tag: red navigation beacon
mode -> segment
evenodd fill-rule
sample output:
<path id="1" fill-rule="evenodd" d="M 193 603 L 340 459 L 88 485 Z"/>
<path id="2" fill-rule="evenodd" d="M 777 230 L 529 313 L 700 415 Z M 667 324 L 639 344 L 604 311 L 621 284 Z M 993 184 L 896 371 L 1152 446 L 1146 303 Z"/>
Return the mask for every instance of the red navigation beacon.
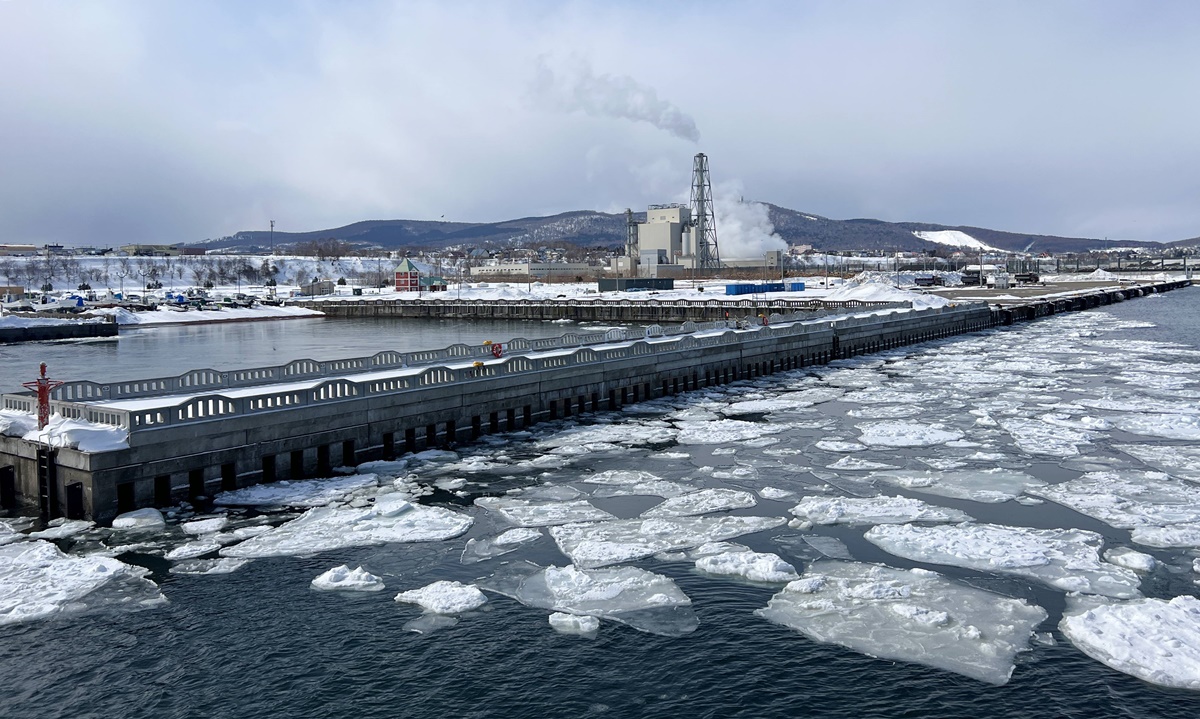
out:
<path id="1" fill-rule="evenodd" d="M 65 382 L 48 379 L 46 374 L 47 366 L 43 361 L 40 365 L 40 376 L 35 382 L 21 383 L 24 388 L 36 390 L 38 406 L 38 429 L 43 430 L 48 424 L 50 416 L 50 391 L 60 386 Z"/>

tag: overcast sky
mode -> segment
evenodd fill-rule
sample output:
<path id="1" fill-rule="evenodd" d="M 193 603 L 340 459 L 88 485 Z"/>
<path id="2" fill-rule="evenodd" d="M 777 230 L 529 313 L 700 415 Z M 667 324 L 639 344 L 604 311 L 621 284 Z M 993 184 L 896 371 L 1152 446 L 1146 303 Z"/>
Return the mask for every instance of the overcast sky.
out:
<path id="1" fill-rule="evenodd" d="M 765 2 L 213 2 L 0 0 L 0 242 L 83 244 L 193 241 L 248 229 L 313 230 L 365 219 L 401 218 L 491 221 L 577 209 L 617 210 L 685 199 L 695 152 L 708 154 L 714 182 L 750 198 L 839 219 L 862 217 L 971 225 L 1033 233 L 1171 241 L 1200 235 L 1200 3 L 1135 1 Z"/>

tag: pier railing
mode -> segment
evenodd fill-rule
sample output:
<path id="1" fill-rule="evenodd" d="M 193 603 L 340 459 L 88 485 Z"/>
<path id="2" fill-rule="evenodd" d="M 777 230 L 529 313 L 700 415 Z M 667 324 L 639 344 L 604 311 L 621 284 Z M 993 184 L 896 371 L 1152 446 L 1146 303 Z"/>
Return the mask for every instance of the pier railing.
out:
<path id="1" fill-rule="evenodd" d="M 494 359 L 492 346 L 456 344 L 441 349 L 407 352 L 387 350 L 368 356 L 324 361 L 301 359 L 274 366 L 233 370 L 195 369 L 176 376 L 103 383 L 87 380 L 69 381 L 52 391 L 51 399 L 63 402 L 94 402 L 123 400 L 241 388 L 295 381 L 305 381 L 351 374 L 460 361 Z M 665 328 L 659 325 L 631 329 L 614 328 L 606 331 L 586 332 L 569 332 L 559 337 L 539 339 L 517 338 L 503 343 L 503 355 L 524 354 L 643 339 L 653 337 L 681 335 L 723 328 L 754 319 L 747 317 L 740 320 L 705 322 L 688 322 Z M 805 311 L 776 316 L 787 322 L 814 319 L 813 313 Z M 909 303 L 873 303 L 860 308 L 872 310 L 910 307 Z"/>
<path id="2" fill-rule="evenodd" d="M 810 313 L 790 313 L 706 323 L 687 322 L 675 327 L 653 326 L 591 333 L 569 333 L 557 338 L 533 340 L 518 339 L 505 344 L 503 356 L 497 360 L 489 346 L 454 345 L 440 350 L 412 353 L 384 352 L 368 357 L 329 361 L 300 360 L 273 367 L 231 371 L 195 370 L 178 376 L 109 384 L 74 382 L 68 394 L 80 400 L 53 399 L 52 410 L 66 417 L 138 431 L 379 395 L 500 376 L 534 373 L 549 369 L 594 364 L 619 359 L 737 344 L 751 335 L 756 339 L 785 337 L 838 328 L 847 328 L 880 321 L 873 315 L 842 317 L 826 321 L 813 320 Z M 182 393 L 197 394 L 172 406 L 148 406 L 143 409 L 118 409 L 86 404 L 90 401 L 147 398 Z M 35 399 L 29 394 L 5 394 L 3 408 L 30 413 L 36 412 Z M 221 389 L 272 384 L 284 385 L 248 396 L 229 397 L 220 393 Z M 969 304 L 911 311 L 913 318 L 972 310 Z M 352 375 L 386 369 L 408 370 L 389 377 L 355 380 Z M 888 309 L 911 309 L 909 303 L 892 303 Z"/>

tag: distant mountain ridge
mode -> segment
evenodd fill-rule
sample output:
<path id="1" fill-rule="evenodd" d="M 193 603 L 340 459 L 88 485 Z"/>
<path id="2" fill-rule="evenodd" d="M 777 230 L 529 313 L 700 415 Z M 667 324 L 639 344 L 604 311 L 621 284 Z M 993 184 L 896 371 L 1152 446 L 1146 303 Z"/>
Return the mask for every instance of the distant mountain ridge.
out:
<path id="1" fill-rule="evenodd" d="M 335 238 L 358 247 L 377 247 L 390 250 L 421 247 L 435 248 L 526 245 L 549 246 L 565 242 L 583 246 L 623 247 L 625 239 L 625 216 L 621 214 L 582 210 L 541 217 L 527 217 L 491 223 L 474 223 L 410 220 L 370 220 L 330 229 L 305 232 L 274 232 L 274 244 L 283 245 Z M 1200 237 L 1167 244 L 1143 241 L 1106 241 L 1095 238 L 1077 238 L 1010 232 L 967 226 L 953 226 L 914 222 L 890 222 L 872 219 L 836 220 L 765 203 L 776 233 L 791 244 L 808 244 L 821 251 L 869 250 L 886 251 L 923 251 L 940 249 L 953 251 L 953 247 L 922 239 L 913 232 L 961 232 L 988 246 L 1011 252 L 1072 252 L 1103 251 L 1107 246 L 1163 248 L 1200 245 Z M 202 247 L 228 249 L 267 247 L 272 240 L 269 231 L 242 231 L 231 236 L 195 244 Z M 718 244 L 720 240 L 720 220 L 718 216 Z M 645 213 L 634 213 L 641 220 Z"/>

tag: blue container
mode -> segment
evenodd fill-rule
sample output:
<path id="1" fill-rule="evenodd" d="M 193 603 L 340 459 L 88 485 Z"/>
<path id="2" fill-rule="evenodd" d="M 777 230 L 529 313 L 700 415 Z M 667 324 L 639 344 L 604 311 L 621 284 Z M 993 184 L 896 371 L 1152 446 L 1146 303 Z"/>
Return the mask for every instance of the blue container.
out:
<path id="1" fill-rule="evenodd" d="M 788 291 L 797 292 L 801 292 L 805 291 L 805 282 L 794 282 L 788 284 Z"/>

